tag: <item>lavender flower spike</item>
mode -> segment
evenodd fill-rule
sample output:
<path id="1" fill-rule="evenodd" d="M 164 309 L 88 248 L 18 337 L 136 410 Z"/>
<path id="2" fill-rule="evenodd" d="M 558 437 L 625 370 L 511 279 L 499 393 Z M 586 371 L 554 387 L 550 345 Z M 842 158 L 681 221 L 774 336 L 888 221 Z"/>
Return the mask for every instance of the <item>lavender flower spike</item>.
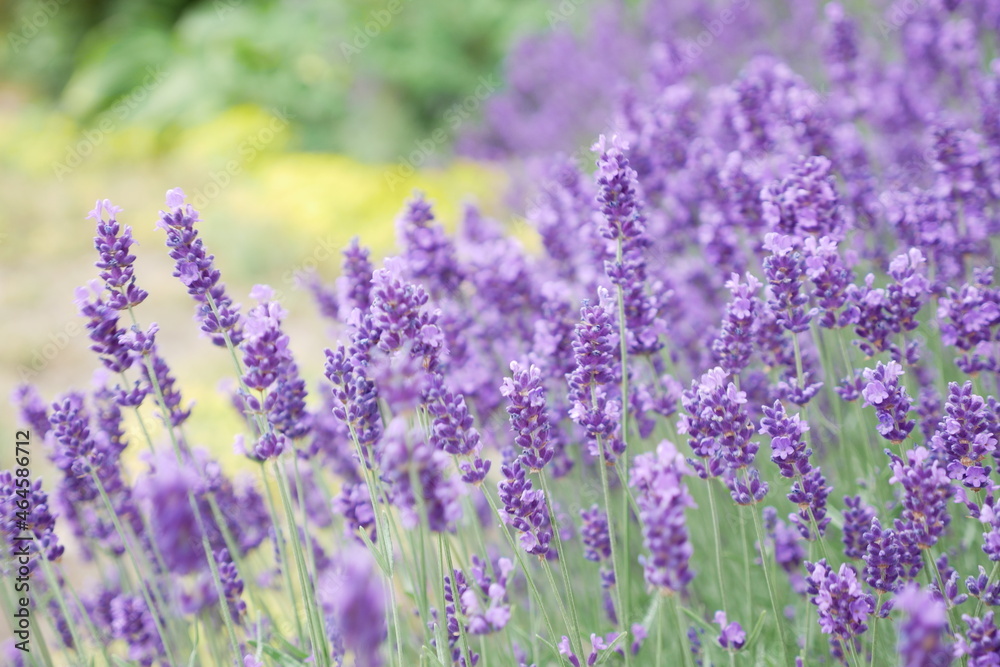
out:
<path id="1" fill-rule="evenodd" d="M 746 639 L 746 634 L 741 625 L 737 622 L 729 622 L 724 611 L 716 611 L 714 618 L 714 622 L 720 626 L 721 631 L 718 638 L 719 644 L 725 649 L 738 650 L 744 647 Z"/>
<path id="2" fill-rule="evenodd" d="M 504 378 L 499 392 L 509 400 L 507 411 L 510 417 L 511 428 L 515 433 L 515 443 L 522 448 L 522 463 L 532 472 L 540 471 L 554 457 L 554 450 L 549 437 L 550 424 L 546 404 L 546 392 L 540 369 L 535 364 L 525 368 L 515 361 L 510 366 L 514 378 Z"/>
<path id="3" fill-rule="evenodd" d="M 106 199 L 97 201 L 95 208 L 87 217 L 96 220 L 97 228 L 97 235 L 94 240 L 95 246 L 100 256 L 100 260 L 96 265 L 101 271 L 100 276 L 112 296 L 109 300 L 109 306 L 117 310 L 123 310 L 139 305 L 149 294 L 136 286 L 135 281 L 133 264 L 136 258 L 128 251 L 134 243 L 130 226 L 121 226 L 115 217 L 122 210 Z"/>
<path id="4" fill-rule="evenodd" d="M 169 212 L 161 211 L 157 226 L 166 232 L 170 258 L 175 260 L 174 276 L 179 278 L 186 286 L 189 294 L 200 304 L 196 312 L 196 319 L 215 345 L 225 348 L 227 335 L 234 346 L 238 346 L 243 338 L 238 305 L 234 304 L 226 294 L 224 285 L 220 282 L 220 272 L 214 268 L 214 256 L 207 253 L 194 224 L 199 222 L 198 213 L 190 204 L 185 204 L 185 195 L 179 187 L 167 192 L 166 202 Z"/>
<path id="5" fill-rule="evenodd" d="M 902 589 L 896 599 L 896 605 L 905 615 L 899 626 L 899 640 L 898 649 L 901 667 L 922 667 L 930 665 L 944 667 L 952 663 L 952 650 L 944 642 L 947 631 L 947 618 L 945 604 L 929 592 L 921 591 L 918 585 L 912 583 Z"/>
<path id="6" fill-rule="evenodd" d="M 683 458 L 672 443 L 663 440 L 654 453 L 641 454 L 635 458 L 631 473 L 631 486 L 635 487 L 643 530 L 644 544 L 650 554 L 639 559 L 644 568 L 647 584 L 652 588 L 661 588 L 674 593 L 682 593 L 695 575 L 689 566 L 693 550 L 688 534 L 684 512 L 686 508 L 695 506 L 683 480 L 688 470 Z"/>
<path id="7" fill-rule="evenodd" d="M 874 406 L 878 419 L 877 431 L 885 438 L 896 444 L 902 442 L 909 434 L 915 426 L 915 421 L 907 418 L 912 402 L 906 390 L 899 381 L 899 377 L 903 375 L 902 367 L 895 361 L 891 360 L 885 364 L 879 361 L 875 369 L 864 369 L 863 374 L 867 383 L 862 392 L 865 401 L 864 406 Z"/>

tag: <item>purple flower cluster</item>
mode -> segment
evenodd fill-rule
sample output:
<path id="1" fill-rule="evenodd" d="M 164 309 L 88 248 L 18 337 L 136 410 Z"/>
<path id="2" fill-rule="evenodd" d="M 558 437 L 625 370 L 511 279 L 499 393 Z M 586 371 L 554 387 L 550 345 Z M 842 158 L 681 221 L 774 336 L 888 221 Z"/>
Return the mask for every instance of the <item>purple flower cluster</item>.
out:
<path id="1" fill-rule="evenodd" d="M 772 407 L 763 406 L 763 417 L 760 423 L 760 433 L 771 437 L 772 462 L 777 463 L 781 476 L 795 479 L 787 499 L 799 507 L 799 513 L 790 515 L 792 521 L 806 540 L 822 538 L 830 519 L 826 516 L 827 498 L 831 490 L 819 467 L 814 467 L 810 461 L 812 453 L 802 438 L 809 427 L 798 414 L 789 417 L 781 403 L 777 400 Z"/>
<path id="2" fill-rule="evenodd" d="M 895 361 L 891 360 L 885 364 L 878 362 L 875 369 L 864 369 L 863 376 L 867 384 L 861 392 L 865 400 L 864 406 L 874 406 L 878 420 L 877 429 L 880 435 L 896 445 L 907 438 L 915 425 L 915 421 L 908 418 L 912 403 L 905 387 L 898 380 L 904 373 L 902 367 Z"/>
<path id="3" fill-rule="evenodd" d="M 577 326 L 572 346 L 577 366 L 567 377 L 572 405 L 569 415 L 575 422 L 585 429 L 590 439 L 592 456 L 599 456 L 598 440 L 600 439 L 606 461 L 610 463 L 623 453 L 625 444 L 620 431 L 620 402 L 612 396 L 616 374 L 616 336 L 613 329 L 613 318 L 603 304 L 606 298 L 601 298 L 602 303 L 593 305 L 585 304 L 581 310 L 581 319 Z"/>
<path id="4" fill-rule="evenodd" d="M 682 395 L 682 404 L 687 413 L 679 418 L 678 431 L 687 435 L 689 444 L 698 460 L 690 459 L 693 468 L 703 479 L 720 476 L 724 479 L 734 501 L 742 505 L 754 504 L 761 501 L 768 491 L 768 485 L 760 479 L 759 471 L 753 465 L 759 444 L 751 440 L 756 431 L 744 406 L 747 402 L 747 393 L 738 390 L 733 382 L 726 382 L 728 375 L 722 368 L 717 367 L 708 371 Z"/>
<path id="5" fill-rule="evenodd" d="M 901 658 L 900 663 L 903 667 L 918 667 L 926 665 L 946 666 L 952 663 L 952 651 L 945 641 L 948 630 L 946 609 L 943 603 L 928 592 L 922 591 L 915 583 L 905 586 L 896 599 L 896 607 L 905 614 L 899 625 L 899 637 L 898 652 Z"/>
<path id="6" fill-rule="evenodd" d="M 166 242 L 170 256 L 175 262 L 174 276 L 180 279 L 187 288 L 188 292 L 199 304 L 195 317 L 202 330 L 210 336 L 215 345 L 226 347 L 226 337 L 233 346 L 238 346 L 243 338 L 239 306 L 230 300 L 220 279 L 221 274 L 214 266 L 214 256 L 208 254 L 195 226 L 200 220 L 197 213 L 190 204 L 185 204 L 185 195 L 179 187 L 167 192 L 166 205 L 169 211 L 161 211 L 157 226 L 167 233 Z"/>
<path id="7" fill-rule="evenodd" d="M 819 615 L 819 623 L 822 631 L 841 641 L 852 641 L 855 637 L 864 633 L 868 629 L 867 620 L 875 611 L 875 601 L 872 595 L 865 592 L 858 580 L 856 570 L 848 564 L 842 564 L 837 571 L 832 570 L 824 559 L 816 563 L 807 563 L 810 600 L 817 608 Z"/>
<path id="8" fill-rule="evenodd" d="M 504 558 L 499 559 L 495 574 L 488 574 L 486 563 L 474 554 L 471 559 L 471 582 L 462 570 L 455 569 L 450 577 L 444 576 L 444 589 L 446 625 L 453 664 L 469 667 L 459 645 L 463 633 L 479 636 L 502 631 L 509 621 L 511 612 L 507 596 L 508 579 L 513 567 L 512 561 Z M 477 664 L 480 656 L 470 651 L 471 665 Z"/>
<path id="9" fill-rule="evenodd" d="M 689 565 L 693 550 L 689 539 L 685 513 L 686 508 L 695 506 L 683 479 L 688 471 L 683 459 L 672 443 L 662 441 L 655 452 L 640 455 L 634 458 L 630 484 L 636 491 L 636 501 L 639 507 L 645 547 L 649 553 L 639 559 L 644 568 L 646 582 L 652 588 L 681 594 L 695 576 Z"/>
<path id="10" fill-rule="evenodd" d="M 990 475 L 993 467 L 983 464 L 985 458 L 992 453 L 995 457 L 997 446 L 997 434 L 1000 430 L 997 414 L 987 406 L 983 398 L 972 392 L 972 383 L 968 381 L 960 387 L 957 383 L 950 383 L 944 418 L 940 422 L 930 442 L 933 451 L 944 458 L 947 463 L 946 468 L 949 477 L 959 481 L 967 488 L 976 490 L 991 486 Z"/>

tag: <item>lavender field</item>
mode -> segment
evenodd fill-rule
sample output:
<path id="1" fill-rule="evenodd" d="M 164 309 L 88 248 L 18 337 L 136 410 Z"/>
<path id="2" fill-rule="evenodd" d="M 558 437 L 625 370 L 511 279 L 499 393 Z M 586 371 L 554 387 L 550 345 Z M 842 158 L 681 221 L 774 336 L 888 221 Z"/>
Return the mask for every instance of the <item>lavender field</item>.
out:
<path id="1" fill-rule="evenodd" d="M 746 0 L 587 4 L 567 0 L 546 9 L 549 28 L 519 42 L 508 55 L 497 91 L 470 94 L 445 113 L 469 114 L 456 128 L 455 152 L 486 165 L 504 205 L 494 211 L 413 191 L 395 220 L 395 246 L 386 256 L 357 238 L 341 251 L 337 276 L 314 273 L 302 282 L 322 320 L 321 330 L 297 331 L 284 286 L 227 287 L 227 267 L 240 261 L 230 244 L 205 242 L 213 206 L 168 182 L 158 210 L 123 210 L 100 191 L 79 236 L 93 237 L 92 280 L 75 292 L 96 379 L 52 393 L 22 382 L 12 396 L 17 432 L 6 434 L 11 469 L 0 472 L 0 601 L 9 630 L 0 665 L 375 667 L 711 666 L 1000 667 L 1000 450 L 1000 276 L 1000 4 L 994 0 L 912 0 L 791 4 Z M 180 363 L 228 370 L 211 378 L 240 428 L 217 441 L 190 436 L 206 418 L 171 368 Z M 436 132 L 416 141 L 384 173 L 385 198 L 439 148 Z M 186 292 L 194 318 L 153 322 L 146 313 L 162 292 Z M 144 282 L 144 263 L 172 265 L 171 284 Z M 175 359 L 163 349 L 194 326 L 202 334 Z M 308 363 L 292 352 L 296 337 L 321 341 Z M 158 245 L 133 239 L 155 221 Z"/>

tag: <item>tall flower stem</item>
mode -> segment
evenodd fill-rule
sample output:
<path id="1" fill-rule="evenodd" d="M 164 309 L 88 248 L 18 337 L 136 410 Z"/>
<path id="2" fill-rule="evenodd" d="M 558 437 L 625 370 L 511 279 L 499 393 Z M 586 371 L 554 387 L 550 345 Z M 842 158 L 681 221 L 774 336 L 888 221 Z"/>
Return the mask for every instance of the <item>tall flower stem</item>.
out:
<path id="1" fill-rule="evenodd" d="M 569 577 L 568 567 L 560 534 L 557 517 L 552 502 L 552 496 L 545 475 L 539 471 L 540 483 L 544 494 L 553 530 L 553 540 L 556 545 L 559 558 L 559 567 L 568 599 L 570 614 L 567 620 L 572 620 L 572 629 L 575 634 L 576 643 L 582 643 L 582 636 L 575 601 L 572 582 Z M 555 583 L 551 571 L 551 567 L 548 560 L 543 560 L 543 566 L 546 570 L 555 588 Z M 560 605 L 563 605 L 562 597 L 557 595 Z M 580 654 L 583 655 L 582 644 L 580 648 Z M 563 615 L 566 616 L 566 612 L 563 608 Z"/>
<path id="2" fill-rule="evenodd" d="M 615 580 L 615 594 L 618 610 L 619 627 L 624 631 L 627 627 L 626 614 L 621 589 L 625 582 L 619 579 L 619 563 L 617 542 L 613 525 L 611 521 L 611 498 L 605 454 L 605 444 L 599 435 L 596 439 L 598 445 L 599 455 L 598 465 L 601 482 L 606 514 L 609 522 L 609 542 L 611 550 L 611 559 Z"/>
<path id="3" fill-rule="evenodd" d="M 753 506 L 747 506 L 753 518 L 758 541 L 760 548 L 764 575 L 778 632 L 783 664 L 789 664 L 784 629 L 775 591 L 773 586 L 771 574 L 771 562 L 767 552 L 766 544 L 760 520 Z M 749 477 L 747 473 L 747 485 L 749 489 Z"/>
<path id="4" fill-rule="evenodd" d="M 629 375 L 628 360 L 627 331 L 625 316 L 624 292 L 620 282 L 617 286 L 617 294 L 621 364 L 621 435 L 623 451 L 621 457 L 626 477 L 628 472 L 627 462 L 628 458 Z M 624 629 L 628 627 L 629 610 L 631 606 L 630 565 L 630 549 L 628 504 L 624 502 L 622 523 L 624 554 L 623 580 L 621 586 L 625 593 L 619 593 L 621 612 L 620 626 Z M 623 241 L 620 235 L 616 242 L 616 260 L 620 266 L 623 260 Z M 626 666 L 631 664 L 630 653 L 625 651 Z M 628 489 L 628 484 L 623 479 L 623 488 Z"/>

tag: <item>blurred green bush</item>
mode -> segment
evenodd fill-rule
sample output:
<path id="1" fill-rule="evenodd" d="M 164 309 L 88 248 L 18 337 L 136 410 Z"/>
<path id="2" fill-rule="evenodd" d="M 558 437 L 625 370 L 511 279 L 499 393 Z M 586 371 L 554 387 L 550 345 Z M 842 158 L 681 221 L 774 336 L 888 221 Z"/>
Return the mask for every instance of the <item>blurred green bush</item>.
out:
<path id="1" fill-rule="evenodd" d="M 390 160 L 398 149 L 440 127 L 445 109 L 474 91 L 479 77 L 499 72 L 502 58 L 517 35 L 548 28 L 546 13 L 552 5 L 531 0 L 472 0 L 465 2 L 416 2 L 412 0 L 264 0 L 17 0 L 0 4 L 0 26 L 7 37 L 0 48 L 0 74 L 21 89 L 27 99 L 55 106 L 85 124 L 106 112 L 125 95 L 149 95 L 128 121 L 158 128 L 169 138 L 172 131 L 201 123 L 238 104 L 285 108 L 296 124 L 296 149 L 344 152 L 365 160 Z M 146 91 L 142 84 L 153 72 L 163 80 Z"/>

